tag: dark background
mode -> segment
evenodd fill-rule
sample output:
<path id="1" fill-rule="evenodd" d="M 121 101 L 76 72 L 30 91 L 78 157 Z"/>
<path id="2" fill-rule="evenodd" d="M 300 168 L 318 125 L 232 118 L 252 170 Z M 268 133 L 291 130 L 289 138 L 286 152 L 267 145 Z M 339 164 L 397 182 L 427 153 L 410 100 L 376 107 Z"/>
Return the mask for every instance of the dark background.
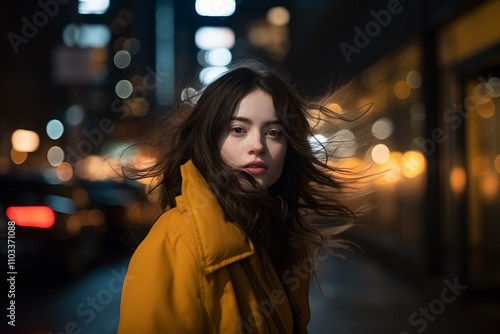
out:
<path id="1" fill-rule="evenodd" d="M 464 116 L 457 130 L 442 116 L 451 107 L 465 102 L 477 77 L 499 77 L 500 63 L 498 21 L 466 23 L 472 36 L 494 36 L 487 42 L 460 54 L 469 40 L 452 37 L 457 23 L 499 1 L 446 0 L 358 1 L 338 0 L 236 1 L 236 11 L 231 17 L 202 17 L 196 14 L 193 1 L 178 0 L 112 1 L 103 15 L 81 15 L 76 0 L 2 1 L 0 7 L 0 187 L 2 266 L 7 273 L 7 207 L 45 204 L 56 212 L 56 224 L 50 229 L 16 226 L 16 327 L 8 326 L 4 315 L 2 322 L 8 333 L 112 333 L 116 331 L 120 290 L 135 236 L 140 239 L 155 213 L 145 196 L 141 183 L 105 178 L 77 176 L 77 162 L 88 156 L 103 156 L 111 143 L 129 145 L 149 131 L 159 116 L 169 113 L 185 87 L 196 81 L 203 66 L 198 60 L 194 34 L 204 25 L 230 27 L 237 38 L 231 50 L 234 60 L 261 59 L 287 71 L 302 94 L 313 99 L 350 83 L 348 106 L 358 106 L 363 97 L 388 96 L 380 115 L 391 119 L 396 135 L 394 147 L 401 152 L 416 148 L 412 137 L 433 138 L 433 151 L 425 150 L 426 170 L 415 182 L 376 190 L 371 200 L 378 207 L 375 214 L 360 221 L 364 228 L 351 232 L 347 237 L 361 245 L 365 252 L 348 253 L 346 260 L 329 259 L 321 264 L 324 270 L 322 293 L 313 285 L 311 297 L 312 318 L 310 333 L 492 333 L 500 324 L 499 186 L 500 166 L 487 183 L 495 193 L 485 200 L 475 192 L 473 157 L 476 152 L 498 156 L 498 112 L 484 124 Z M 63 30 L 70 24 L 101 24 L 114 28 L 121 21 L 126 25 L 110 34 L 110 41 L 98 49 L 63 46 Z M 391 101 L 384 85 L 394 80 L 397 69 L 416 68 L 421 75 L 422 85 L 410 96 L 411 102 Z M 11 159 L 11 136 L 15 129 L 27 129 L 39 133 L 40 147 L 19 164 Z M 115 94 L 116 82 L 138 76 L 148 79 L 150 83 L 133 94 L 148 106 L 139 113 Z M 66 128 L 62 137 L 54 141 L 44 131 L 49 119 L 64 119 L 67 108 L 78 104 L 84 111 L 84 123 Z M 55 168 L 47 164 L 47 151 L 54 143 L 63 148 L 73 176 L 68 180 L 57 180 Z M 122 70 L 113 65 L 113 56 L 128 37 L 141 42 L 128 67 Z M 266 19 L 267 11 L 276 5 L 287 8 L 291 19 L 284 27 L 273 27 Z M 393 9 L 394 14 L 370 36 L 356 36 L 383 11 Z M 448 182 L 455 166 L 463 166 L 467 179 L 463 189 L 456 194 Z M 416 129 L 407 112 L 415 102 L 425 107 L 425 118 Z M 165 73 L 158 70 L 159 38 L 163 38 L 169 56 Z M 171 16 L 162 16 L 159 29 L 157 16 L 159 5 L 170 9 Z M 474 140 L 487 132 L 483 150 L 474 148 Z M 75 52 L 61 68 L 62 51 Z M 437 128 L 446 130 L 446 140 L 435 139 Z M 166 101 L 158 99 L 158 86 L 168 92 Z M 87 153 L 81 142 L 93 140 Z M 345 57 L 346 43 L 355 51 Z M 79 155 L 75 161 L 70 155 L 73 148 Z M 26 23 L 38 22 L 33 32 Z M 452 302 L 443 302 L 443 295 L 454 298 Z M 250 37 L 260 32 L 260 43 Z M 71 229 L 75 220 L 80 224 L 77 231 Z M 374 120 L 368 114 L 365 127 Z M 370 75 L 375 85 L 365 84 Z M 369 149 L 372 138 L 362 146 Z M 7 296 L 7 286 L 0 294 Z"/>

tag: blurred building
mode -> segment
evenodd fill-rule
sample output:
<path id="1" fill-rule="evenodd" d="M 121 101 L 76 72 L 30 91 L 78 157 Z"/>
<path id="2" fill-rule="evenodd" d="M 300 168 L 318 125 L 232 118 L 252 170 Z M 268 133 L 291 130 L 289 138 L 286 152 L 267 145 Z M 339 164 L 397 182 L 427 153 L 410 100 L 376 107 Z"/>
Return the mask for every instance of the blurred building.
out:
<path id="1" fill-rule="evenodd" d="M 1 54 L 0 103 L 0 173 L 4 179 L 25 180 L 36 177 L 46 184 L 64 184 L 73 190 L 52 198 L 59 204 L 70 201 L 76 208 L 58 219 L 70 231 L 80 210 L 92 210 L 89 201 L 82 201 L 82 182 L 113 182 L 124 185 L 112 166 L 122 161 L 144 164 L 151 160 L 150 152 L 142 149 L 127 150 L 160 115 L 167 113 L 182 95 L 190 94 L 188 86 L 208 83 L 234 61 L 256 57 L 278 64 L 289 70 L 301 92 L 310 97 L 324 96 L 331 88 L 339 88 L 340 93 L 329 97 L 328 106 L 339 114 L 354 115 L 351 111 L 370 109 L 360 120 L 347 124 L 330 119 L 315 125 L 318 140 L 334 140 L 342 143 L 337 153 L 346 154 L 346 166 L 385 173 L 376 181 L 372 197 L 375 209 L 360 221 L 367 228 L 352 235 L 368 252 L 420 284 L 441 276 L 456 278 L 468 286 L 467 293 L 473 296 L 500 296 L 500 117 L 498 113 L 500 89 L 500 56 L 499 1 L 430 1 L 426 0 L 318 1 L 182 1 L 178 0 L 118 1 L 43 1 L 38 2 L 2 3 L 0 27 L 4 38 Z M 127 223 L 141 224 L 151 218 L 143 215 L 148 201 L 131 196 L 110 206 L 123 208 L 119 214 L 106 215 L 109 205 L 99 204 L 106 220 L 118 217 Z M 40 198 L 39 204 L 49 206 L 57 213 L 59 206 Z M 16 205 L 34 204 L 21 196 Z M 2 197 L 4 211 L 9 194 Z"/>
<path id="2" fill-rule="evenodd" d="M 371 109 L 364 117 L 369 124 L 352 130 L 359 149 L 358 158 L 370 157 L 373 164 L 389 172 L 380 180 L 375 196 L 377 205 L 373 213 L 362 220 L 368 229 L 357 236 L 368 251 L 421 285 L 437 277 L 454 277 L 468 286 L 467 295 L 477 297 L 499 298 L 500 286 L 500 181 L 500 118 L 496 109 L 500 106 L 500 35 L 496 18 L 500 13 L 500 1 L 341 1 L 329 2 L 331 8 L 309 5 L 304 1 L 295 1 L 292 16 L 292 47 L 286 63 L 294 72 L 303 91 L 312 95 L 332 84 L 342 86 L 349 81 L 344 110 L 352 110 L 373 103 Z M 307 34 L 301 35 L 301 29 L 308 30 Z M 294 41 L 294 33 L 302 37 Z"/>

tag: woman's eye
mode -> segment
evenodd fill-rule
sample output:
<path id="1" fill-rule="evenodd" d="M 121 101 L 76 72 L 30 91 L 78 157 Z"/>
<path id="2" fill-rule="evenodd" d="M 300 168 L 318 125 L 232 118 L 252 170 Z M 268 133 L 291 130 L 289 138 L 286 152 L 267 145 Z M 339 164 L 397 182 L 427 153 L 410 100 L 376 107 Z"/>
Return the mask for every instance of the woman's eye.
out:
<path id="1" fill-rule="evenodd" d="M 244 129 L 240 127 L 234 127 L 230 130 L 233 132 L 237 134 L 241 134 L 244 133 Z"/>
<path id="2" fill-rule="evenodd" d="M 281 131 L 277 130 L 272 129 L 274 130 L 270 130 L 267 132 L 267 136 L 268 135 L 272 137 L 279 137 L 281 133 Z"/>

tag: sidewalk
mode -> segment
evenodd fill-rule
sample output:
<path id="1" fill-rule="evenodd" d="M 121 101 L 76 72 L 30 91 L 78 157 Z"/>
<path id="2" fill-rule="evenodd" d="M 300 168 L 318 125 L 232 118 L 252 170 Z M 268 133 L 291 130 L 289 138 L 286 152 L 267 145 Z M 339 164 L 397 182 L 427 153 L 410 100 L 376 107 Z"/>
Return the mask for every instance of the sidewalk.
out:
<path id="1" fill-rule="evenodd" d="M 322 283 L 322 293 L 318 288 L 316 283 L 312 282 L 310 298 L 312 318 L 309 327 L 309 334 L 375 334 L 452 333 L 456 334 L 467 333 L 497 333 L 500 323 L 500 307 L 498 302 L 492 305 L 467 301 L 455 294 L 446 282 L 442 284 L 443 289 L 449 289 L 443 294 L 439 292 L 432 296 L 426 296 L 423 291 L 406 282 L 366 256 L 350 253 L 346 260 L 331 258 L 322 263 L 323 275 L 319 276 Z M 55 286 L 47 289 L 38 286 L 37 294 L 42 293 L 39 299 L 29 298 L 29 302 L 19 305 L 30 310 L 27 314 L 20 314 L 17 322 L 16 331 L 8 331 L 3 333 L 43 334 L 48 333 L 115 334 L 117 326 L 121 284 L 129 260 L 123 260 L 115 264 L 93 270 L 77 281 L 62 287 Z M 452 286 L 453 278 L 447 282 Z"/>

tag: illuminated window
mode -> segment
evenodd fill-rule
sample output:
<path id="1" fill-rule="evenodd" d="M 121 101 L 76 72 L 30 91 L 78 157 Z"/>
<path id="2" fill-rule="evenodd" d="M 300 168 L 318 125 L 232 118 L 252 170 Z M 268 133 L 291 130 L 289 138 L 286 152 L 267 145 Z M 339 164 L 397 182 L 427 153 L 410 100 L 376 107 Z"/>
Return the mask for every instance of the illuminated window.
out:
<path id="1" fill-rule="evenodd" d="M 197 13 L 201 16 L 207 16 L 224 17 L 231 16 L 235 11 L 236 4 L 234 0 L 197 0 L 195 4 L 195 8 Z"/>
<path id="2" fill-rule="evenodd" d="M 82 48 L 94 48 L 105 47 L 109 43 L 111 38 L 111 34 L 108 26 L 101 24 L 83 24 L 79 26 L 75 24 L 71 23 L 66 26 L 63 31 L 63 40 L 64 44 L 68 47 L 72 47 L 76 46 Z"/>
<path id="3" fill-rule="evenodd" d="M 79 14 L 104 14 L 108 9 L 110 4 L 110 0 L 79 0 L 78 9 Z"/>
<path id="4" fill-rule="evenodd" d="M 225 27 L 201 27 L 196 31 L 195 36 L 195 42 L 198 48 L 205 50 L 219 48 L 225 48 L 229 49 L 233 47 L 235 42 L 235 35 L 232 29 Z"/>

